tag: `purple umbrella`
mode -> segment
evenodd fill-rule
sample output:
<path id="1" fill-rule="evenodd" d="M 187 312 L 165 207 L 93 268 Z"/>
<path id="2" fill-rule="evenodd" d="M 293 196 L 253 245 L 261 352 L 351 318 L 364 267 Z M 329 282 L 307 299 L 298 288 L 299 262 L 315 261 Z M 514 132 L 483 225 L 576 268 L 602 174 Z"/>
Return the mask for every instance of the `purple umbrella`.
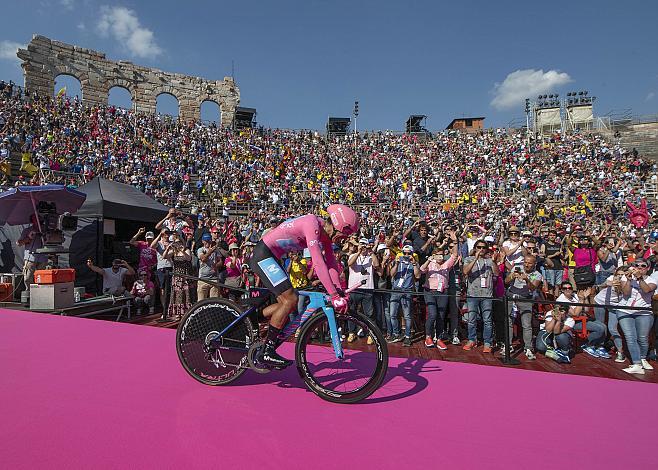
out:
<path id="1" fill-rule="evenodd" d="M 62 185 L 47 185 L 43 186 L 18 186 L 0 194 L 0 224 L 19 225 L 31 224 L 31 216 L 37 212 L 37 205 L 42 201 L 51 203 L 55 203 L 57 214 L 72 213 L 78 210 L 82 205 L 86 198 L 86 194 Z"/>

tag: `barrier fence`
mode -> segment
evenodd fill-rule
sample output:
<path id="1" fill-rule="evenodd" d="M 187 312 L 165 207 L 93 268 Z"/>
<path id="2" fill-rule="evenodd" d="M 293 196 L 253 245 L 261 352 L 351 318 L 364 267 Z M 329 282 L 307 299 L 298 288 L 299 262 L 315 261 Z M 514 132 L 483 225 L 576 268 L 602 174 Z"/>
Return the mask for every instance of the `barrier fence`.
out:
<path id="1" fill-rule="evenodd" d="M 397 294 L 405 294 L 416 300 L 411 315 L 412 324 L 410 330 L 420 319 L 423 324 L 423 315 L 424 300 L 427 296 L 434 297 L 447 297 L 451 299 L 455 299 L 457 319 L 459 323 L 459 316 L 463 316 L 462 307 L 466 299 L 487 300 L 492 301 L 492 322 L 494 329 L 492 333 L 494 341 L 499 338 L 504 342 L 504 352 L 500 360 L 505 365 L 519 365 L 521 362 L 511 357 L 511 347 L 512 339 L 509 334 L 511 325 L 516 319 L 514 315 L 510 315 L 510 302 L 521 304 L 529 304 L 554 308 L 559 305 L 570 307 L 583 307 L 589 309 L 615 310 L 634 311 L 644 311 L 651 310 L 654 315 L 658 312 L 656 305 L 649 307 L 622 306 L 610 304 L 599 304 L 568 302 L 559 302 L 555 300 L 549 300 L 526 298 L 515 296 L 493 297 L 466 296 L 461 293 L 450 294 L 433 291 L 399 290 L 393 289 L 357 289 L 353 293 L 386 295 Z M 184 274 L 169 272 L 167 276 L 180 277 L 193 281 L 201 281 L 219 288 L 243 294 L 243 299 L 254 297 L 253 293 L 267 291 L 267 289 L 255 287 L 251 288 L 245 288 L 228 285 L 212 279 L 204 279 L 194 276 Z M 586 324 L 589 315 L 583 314 L 575 319 L 583 321 L 582 335 L 587 335 Z M 535 314 L 540 313 L 538 307 L 537 312 L 532 312 L 531 326 L 534 332 L 536 322 L 544 321 Z M 160 321 L 167 322 L 167 308 L 165 307 Z M 446 316 L 445 320 L 449 320 L 447 316 L 450 302 L 446 306 Z M 502 339 L 500 333 L 496 328 L 502 329 Z M 374 309 L 373 316 L 377 316 Z M 545 308 L 545 312 L 551 309 Z M 533 344 L 535 339 L 533 334 Z"/>

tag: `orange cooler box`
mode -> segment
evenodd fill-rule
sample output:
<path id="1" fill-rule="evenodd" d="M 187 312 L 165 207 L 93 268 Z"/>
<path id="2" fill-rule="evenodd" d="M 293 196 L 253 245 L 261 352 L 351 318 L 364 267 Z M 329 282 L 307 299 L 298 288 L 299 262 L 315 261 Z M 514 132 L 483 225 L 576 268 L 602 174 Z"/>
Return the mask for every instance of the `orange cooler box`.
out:
<path id="1" fill-rule="evenodd" d="M 13 284 L 11 283 L 0 283 L 0 302 L 12 302 L 13 300 Z"/>
<path id="2" fill-rule="evenodd" d="M 50 270 L 36 270 L 34 276 L 34 280 L 36 284 L 51 284 L 60 283 L 75 282 L 75 269 L 52 269 Z"/>

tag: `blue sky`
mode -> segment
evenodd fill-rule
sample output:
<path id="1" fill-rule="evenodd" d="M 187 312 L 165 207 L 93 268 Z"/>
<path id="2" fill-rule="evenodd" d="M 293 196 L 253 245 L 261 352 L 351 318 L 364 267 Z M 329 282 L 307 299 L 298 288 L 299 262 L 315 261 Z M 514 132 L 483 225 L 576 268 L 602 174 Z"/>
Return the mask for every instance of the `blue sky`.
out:
<path id="1" fill-rule="evenodd" d="M 107 53 L 108 58 L 219 80 L 231 74 L 231 63 L 235 63 L 235 77 L 241 92 L 241 105 L 258 109 L 258 122 L 269 127 L 323 129 L 328 116 L 351 116 L 354 100 L 360 100 L 359 129 L 402 129 L 408 114 L 427 114 L 429 130 L 443 129 L 453 117 L 486 116 L 486 126 L 502 126 L 523 116 L 523 99 L 545 93 L 587 90 L 596 97 L 595 115 L 631 108 L 633 115 L 658 114 L 658 36 L 655 30 L 658 19 L 658 1 L 557 1 L 545 2 L 473 1 L 469 2 L 320 0 L 231 2 L 223 1 L 137 1 L 118 2 L 87 0 L 29 0 L 5 3 L 0 38 L 0 79 L 24 82 L 14 48 L 28 43 L 34 33 Z M 129 98 L 113 92 L 110 100 L 125 106 Z M 159 111 L 173 112 L 176 103 L 159 103 Z M 214 118 L 204 107 L 201 117 Z"/>

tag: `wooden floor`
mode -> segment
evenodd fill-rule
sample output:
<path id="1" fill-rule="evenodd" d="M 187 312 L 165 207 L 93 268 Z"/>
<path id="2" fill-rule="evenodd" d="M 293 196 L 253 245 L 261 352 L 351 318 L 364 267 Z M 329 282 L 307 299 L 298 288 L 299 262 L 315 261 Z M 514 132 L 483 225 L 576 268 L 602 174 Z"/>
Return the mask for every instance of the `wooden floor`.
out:
<path id="1" fill-rule="evenodd" d="M 512 356 L 520 361 L 520 365 L 512 366 L 505 365 L 500 361 L 501 355 L 495 348 L 493 353 L 483 353 L 481 345 L 472 351 L 464 351 L 461 346 L 448 344 L 448 349 L 444 351 L 433 348 L 426 348 L 420 336 L 410 347 L 405 347 L 400 343 L 388 344 L 389 354 L 396 357 L 410 357 L 504 367 L 509 367 L 546 372 L 569 374 L 625 380 L 633 380 L 654 383 L 658 383 L 658 363 L 653 363 L 656 371 L 645 371 L 645 375 L 633 375 L 625 373 L 621 369 L 629 366 L 628 362 L 620 364 L 611 359 L 594 358 L 579 350 L 573 359 L 571 364 L 560 364 L 538 353 L 536 360 L 528 361 L 520 350 L 520 344 L 513 344 L 515 350 Z M 177 328 L 177 322 L 160 322 L 160 314 L 135 317 L 130 321 L 137 324 L 167 328 Z M 373 348 L 365 344 L 365 339 L 360 339 L 349 345 L 350 348 L 365 350 Z"/>

